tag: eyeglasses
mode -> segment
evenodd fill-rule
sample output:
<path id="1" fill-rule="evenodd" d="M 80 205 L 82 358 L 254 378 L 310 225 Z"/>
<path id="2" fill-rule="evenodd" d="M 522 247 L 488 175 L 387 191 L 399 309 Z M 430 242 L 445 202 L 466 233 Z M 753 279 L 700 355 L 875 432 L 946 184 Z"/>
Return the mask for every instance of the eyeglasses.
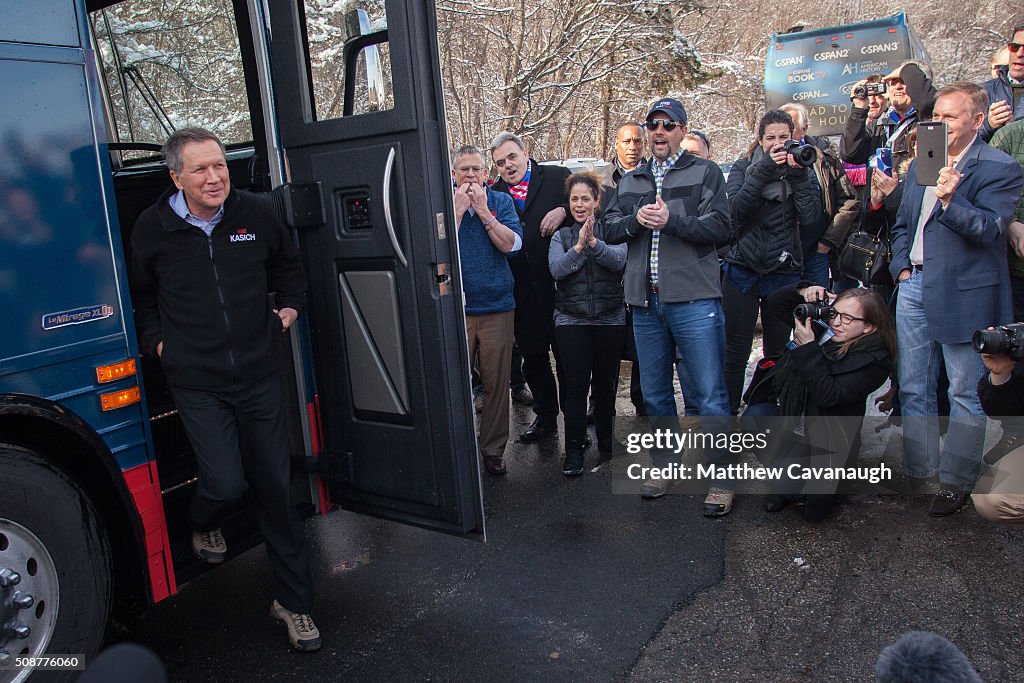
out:
<path id="1" fill-rule="evenodd" d="M 1019 52 L 1023 47 L 1024 49 L 1024 44 L 1020 43 L 1012 42 L 1007 42 L 1007 48 L 1010 53 L 1015 53 Z"/>
<path id="2" fill-rule="evenodd" d="M 478 166 L 461 166 L 456 168 L 456 171 L 463 173 L 468 173 L 470 172 L 475 173 L 479 173 L 483 171 L 485 167 L 476 165 Z"/>
<path id="3" fill-rule="evenodd" d="M 844 325 L 848 325 L 855 321 L 862 321 L 865 319 L 848 314 L 839 312 L 833 309 L 830 314 L 830 319 L 834 320 L 838 318 Z"/>
<path id="4" fill-rule="evenodd" d="M 660 124 L 666 132 L 671 132 L 678 126 L 683 125 L 679 122 L 662 119 L 655 119 L 644 122 L 646 129 L 653 132 L 657 130 Z"/>

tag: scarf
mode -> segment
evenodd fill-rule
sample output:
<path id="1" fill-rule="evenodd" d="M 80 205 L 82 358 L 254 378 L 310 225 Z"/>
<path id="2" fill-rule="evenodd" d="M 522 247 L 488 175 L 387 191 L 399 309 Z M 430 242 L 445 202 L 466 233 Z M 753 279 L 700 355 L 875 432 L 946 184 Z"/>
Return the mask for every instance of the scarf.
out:
<path id="1" fill-rule="evenodd" d="M 843 166 L 852 184 L 856 187 L 861 187 L 867 185 L 867 166 L 864 164 L 854 165 L 843 162 Z"/>
<path id="2" fill-rule="evenodd" d="M 805 414 L 807 397 L 806 386 L 804 379 L 796 369 L 788 349 L 780 360 L 777 371 L 772 379 L 772 385 L 777 397 L 781 416 L 801 416 Z M 851 347 L 859 351 L 873 352 L 884 347 L 880 334 L 874 333 L 861 338 Z M 841 345 L 831 340 L 821 346 L 822 351 L 831 363 L 841 358 L 840 352 Z"/>
<path id="3" fill-rule="evenodd" d="M 532 172 L 532 161 L 529 161 L 527 169 L 521 181 L 515 185 L 509 186 L 509 193 L 513 199 L 519 211 L 524 210 L 528 191 L 529 183 Z"/>

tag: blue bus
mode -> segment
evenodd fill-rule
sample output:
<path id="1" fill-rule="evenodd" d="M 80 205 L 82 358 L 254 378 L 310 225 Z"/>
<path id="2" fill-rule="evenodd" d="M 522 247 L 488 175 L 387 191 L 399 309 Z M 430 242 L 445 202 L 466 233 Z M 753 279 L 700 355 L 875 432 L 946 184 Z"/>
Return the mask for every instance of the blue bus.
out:
<path id="1" fill-rule="evenodd" d="M 159 146 L 173 129 L 196 124 L 215 130 L 227 144 L 232 185 L 265 194 L 295 234 L 309 279 L 308 310 L 283 347 L 294 488 L 306 516 L 339 507 L 482 540 L 484 530 L 439 67 L 436 22 L 432 0 L 390 0 L 348 4 L 346 12 L 301 0 L 232 0 L 168 3 L 157 0 L 0 0 L 0 282 L 5 326 L 0 336 L 0 665 L 20 655 L 95 653 L 112 618 L 174 595 L 188 580 L 211 568 L 191 557 L 185 508 L 197 478 L 195 461 L 157 360 L 139 354 L 126 275 L 134 220 L 171 182 Z M 254 512 L 244 506 L 226 524 L 233 556 L 260 543 Z M 31 672 L 0 671 L 0 681 L 21 680 Z"/>

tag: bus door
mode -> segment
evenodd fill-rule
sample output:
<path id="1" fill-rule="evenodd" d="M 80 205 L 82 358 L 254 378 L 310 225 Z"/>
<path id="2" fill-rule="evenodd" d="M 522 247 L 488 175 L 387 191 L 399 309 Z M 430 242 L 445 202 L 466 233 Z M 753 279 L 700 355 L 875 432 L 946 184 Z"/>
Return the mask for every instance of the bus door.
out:
<path id="1" fill-rule="evenodd" d="M 309 279 L 309 318 L 322 429 L 321 474 L 328 480 L 332 500 L 344 508 L 461 535 L 483 537 L 483 515 L 468 368 L 464 320 L 451 209 L 452 182 L 449 170 L 433 3 L 429 0 L 358 1 L 345 15 L 303 0 L 263 2 L 278 140 L 283 151 L 285 186 L 280 188 L 289 222 L 297 228 Z"/>

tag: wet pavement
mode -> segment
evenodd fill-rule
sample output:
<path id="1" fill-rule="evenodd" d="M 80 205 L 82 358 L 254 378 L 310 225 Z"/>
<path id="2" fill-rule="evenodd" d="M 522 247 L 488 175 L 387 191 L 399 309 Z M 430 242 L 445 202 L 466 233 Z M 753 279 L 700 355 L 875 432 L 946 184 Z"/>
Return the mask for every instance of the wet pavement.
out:
<path id="1" fill-rule="evenodd" d="M 325 642 L 322 651 L 309 655 L 290 651 L 283 628 L 268 617 L 270 571 L 261 547 L 190 583 L 179 596 L 152 609 L 133 630 L 136 640 L 158 651 L 174 681 L 366 680 L 819 681 L 871 680 L 877 652 L 908 629 L 934 630 L 961 646 L 986 681 L 1015 681 L 1024 678 L 1019 632 L 1024 602 L 1024 532 L 1001 529 L 980 519 L 971 509 L 941 521 L 927 517 L 927 499 L 854 497 L 822 524 L 808 525 L 793 507 L 775 515 L 763 512 L 758 496 L 742 496 L 730 517 L 711 521 L 700 516 L 700 496 L 669 495 L 653 501 L 613 493 L 607 465 L 593 472 L 597 452 L 589 450 L 586 475 L 572 480 L 560 475 L 561 449 L 557 436 L 536 445 L 510 444 L 508 476 L 483 478 L 489 543 L 481 544 L 339 511 L 307 521 L 317 592 L 316 620 Z M 528 409 L 514 405 L 513 434 L 531 419 Z M 620 384 L 620 413 L 632 412 Z M 868 444 L 880 453 L 885 443 Z"/>

